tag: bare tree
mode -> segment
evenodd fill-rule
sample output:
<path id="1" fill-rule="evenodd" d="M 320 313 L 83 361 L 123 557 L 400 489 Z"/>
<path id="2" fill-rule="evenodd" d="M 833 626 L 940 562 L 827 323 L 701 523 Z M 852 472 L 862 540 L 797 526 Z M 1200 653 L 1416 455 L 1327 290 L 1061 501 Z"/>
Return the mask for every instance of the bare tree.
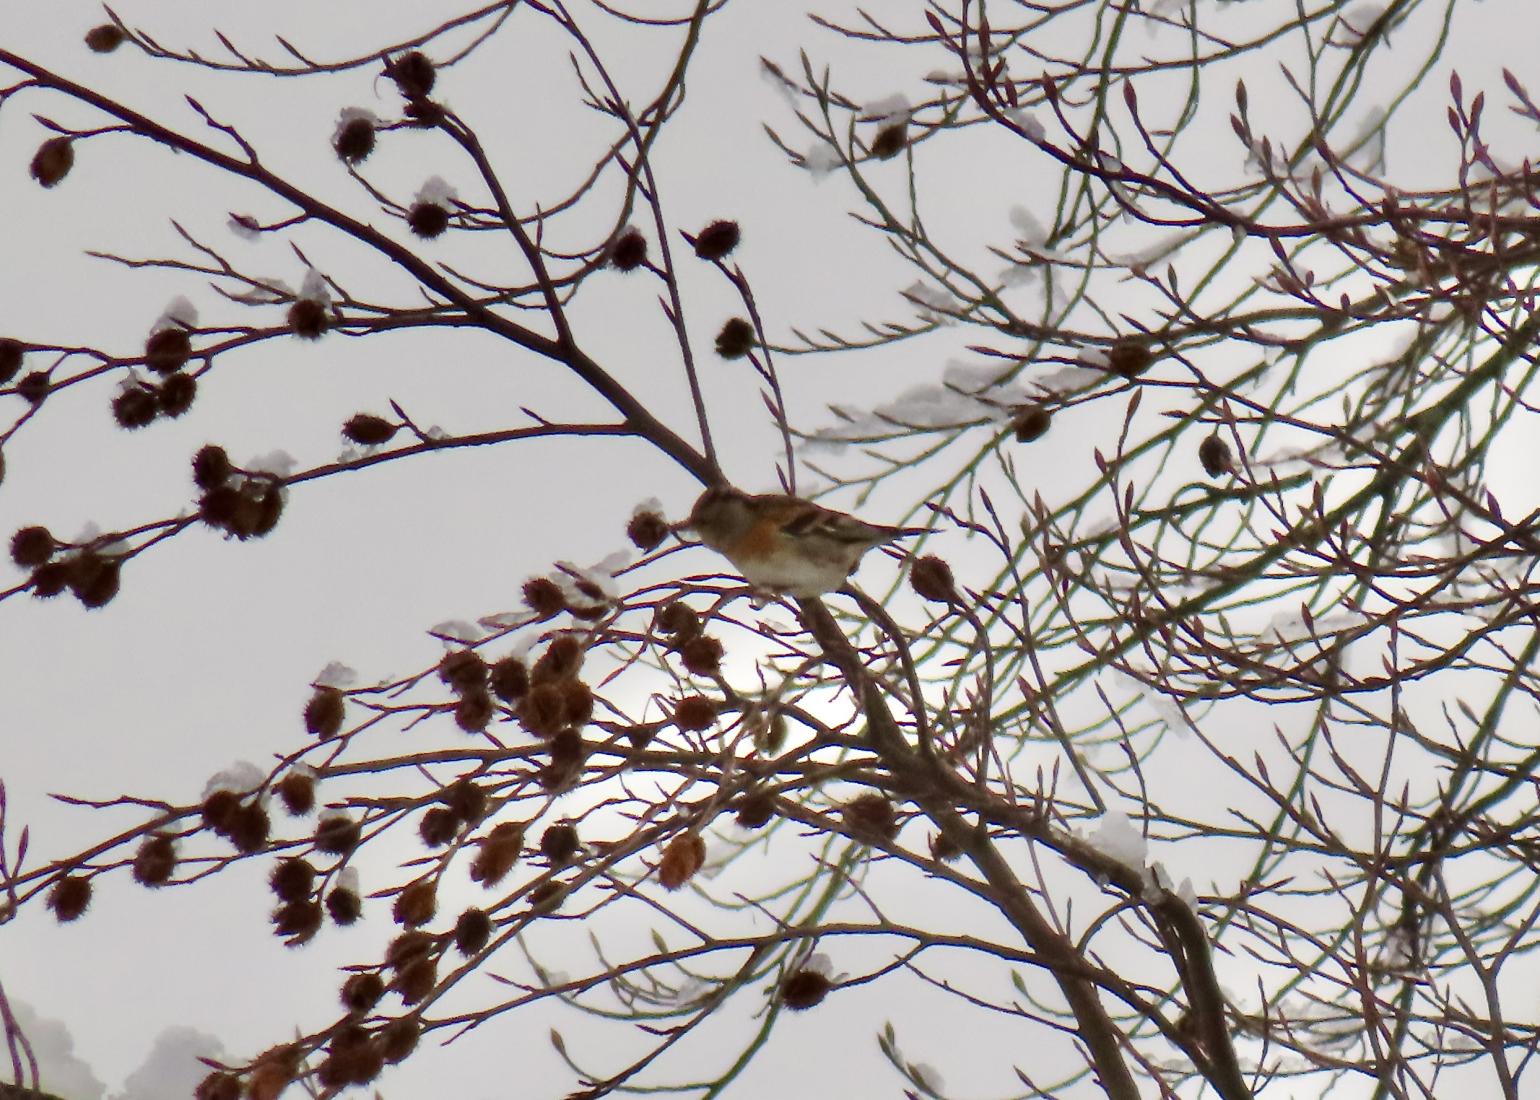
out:
<path id="1" fill-rule="evenodd" d="M 840 62 L 765 60 L 792 113 L 770 127 L 793 167 L 847 182 L 857 218 L 913 269 L 902 314 L 825 332 L 759 311 L 733 223 L 668 205 L 660 160 L 717 3 L 673 19 L 543 2 L 488 4 L 417 37 L 322 61 L 286 37 L 278 61 L 227 38 L 212 58 L 113 18 L 86 37 L 92 49 L 137 48 L 172 71 L 296 81 L 354 70 L 379 74 L 400 92 L 396 117 L 343 110 L 333 144 L 354 188 L 346 203 L 278 173 L 240 127 L 188 100 L 204 129 L 176 128 L 0 46 L 8 114 L 24 99 L 89 106 L 98 122 L 47 127 L 30 172 L 52 188 L 115 137 L 150 141 L 261 190 L 286 213 L 237 228 L 277 239 L 345 239 L 410 290 L 376 296 L 318 265 L 298 290 L 263 277 L 184 226 L 175 253 L 112 258 L 214 285 L 231 321 L 170 310 L 141 349 L 47 346 L 17 328 L 0 347 L 0 393 L 16 413 L 0 441 L 51 429 L 50 396 L 77 387 L 106 391 L 124 429 L 190 413 L 228 360 L 264 345 L 472 329 L 567 370 L 608 408 L 603 418 L 529 411 L 495 432 L 430 431 L 399 406 L 350 418 L 345 455 L 308 468 L 240 467 L 217 445 L 193 456 L 197 509 L 74 542 L 25 526 L 10 547 L 26 578 L 1 594 L 110 604 L 130 563 L 204 524 L 241 541 L 274 533 L 289 495 L 358 469 L 547 437 L 620 437 L 671 460 L 704 486 L 727 483 L 715 442 L 742 413 L 710 401 L 689 335 L 687 262 L 707 265 L 739 302 L 713 353 L 748 363 L 783 490 L 811 496 L 815 474 L 844 507 L 930 528 L 906 562 L 909 587 L 800 596 L 758 592 L 675 536 L 681 509 L 639 508 L 626 531 L 643 557 L 526 581 L 523 611 L 454 635 L 443 662 L 372 687 L 324 676 L 268 770 L 222 776 L 203 797 L 72 793 L 91 812 L 150 811 L 87 849 L 32 865 L 0 846 L 9 911 L 39 902 L 71 922 L 107 874 L 168 888 L 253 860 L 270 869 L 274 933 L 297 946 L 386 906 L 401 929 L 382 956 L 346 973 L 334 1024 L 210 1073 L 200 1097 L 274 1097 L 298 1080 L 320 1095 L 367 1083 L 427 1046 L 559 1000 L 647 1040 L 637 1048 L 555 1038 L 585 1097 L 645 1088 L 711 1096 L 730 1090 L 787 1011 L 838 1012 L 842 990 L 909 977 L 1022 1040 L 980 1075 L 1023 1096 L 1447 1095 L 1452 1083 L 1516 1099 L 1537 1041 L 1527 958 L 1536 941 L 1534 659 L 1540 640 L 1531 591 L 1539 514 L 1505 515 L 1486 460 L 1532 416 L 1539 219 L 1531 173 L 1484 113 L 1489 71 L 1469 91 L 1444 57 L 1461 1 L 1290 5 L 1146 3 L 932 4 L 920 14 L 814 19 L 839 58 L 874 49 L 907 89 L 879 100 L 842 88 Z M 606 128 L 602 152 L 561 193 L 536 193 L 504 168 L 485 128 L 441 94 L 467 59 L 517 56 L 521 28 L 562 36 L 584 108 Z M 789 357 L 910 348 L 956 357 L 926 385 L 810 422 L 780 379 Z M 666 403 L 590 352 L 583 305 L 618 270 L 663 314 L 684 402 Z M 376 148 L 431 139 L 474 173 L 479 193 L 460 196 L 431 181 L 411 198 L 370 175 Z M 433 259 L 438 237 L 512 246 L 516 277 Z M 909 1096 L 953 1094 L 889 1026 L 878 1038 Z M 1520 76 L 1502 71 L 1503 123 L 1531 135 L 1540 114 Z M 599 41 L 664 58 L 650 86 L 625 86 Z M 353 867 L 403 846 L 387 890 L 362 897 Z M 701 1034 L 732 1005 L 747 1006 L 753 1025 L 731 1050 Z M 1389 179 L 1387 147 L 1424 141 L 1426 178 Z M 1447 99 L 1448 160 L 1426 135 L 1433 91 Z M 640 924 L 655 930 L 650 948 L 610 950 L 605 933 Z M 466 875 L 485 898 L 455 914 L 438 903 Z"/>

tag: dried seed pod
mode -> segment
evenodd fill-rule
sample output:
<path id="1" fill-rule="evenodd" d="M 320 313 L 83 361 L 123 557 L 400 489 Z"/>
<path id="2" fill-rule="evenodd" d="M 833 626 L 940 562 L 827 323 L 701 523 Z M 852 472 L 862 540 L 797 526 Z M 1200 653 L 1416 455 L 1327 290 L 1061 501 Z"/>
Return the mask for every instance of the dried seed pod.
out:
<path id="1" fill-rule="evenodd" d="M 560 687 L 555 684 L 543 684 L 531 688 L 518 705 L 516 716 L 527 731 L 537 737 L 548 738 L 555 736 L 565 725 L 565 701 Z"/>
<path id="2" fill-rule="evenodd" d="M 592 719 L 594 708 L 594 700 L 591 688 L 583 681 L 575 678 L 562 681 L 559 685 L 563 702 L 563 712 L 565 720 L 570 726 L 579 729 L 584 726 Z"/>
<path id="3" fill-rule="evenodd" d="M 159 412 L 170 418 L 177 418 L 185 414 L 190 408 L 196 396 L 198 384 L 196 379 L 189 374 L 175 373 L 169 377 L 159 386 L 154 395 Z"/>
<path id="4" fill-rule="evenodd" d="M 34 406 L 41 405 L 51 391 L 51 382 L 49 373 L 45 371 L 33 371 L 22 377 L 15 385 L 15 392 L 30 404 Z"/>
<path id="5" fill-rule="evenodd" d="M 737 222 L 729 220 L 715 220 L 710 223 L 699 233 L 694 242 L 694 249 L 697 256 L 708 261 L 718 260 L 732 252 L 740 243 L 741 233 Z"/>
<path id="6" fill-rule="evenodd" d="M 606 262 L 618 270 L 628 273 L 641 267 L 646 263 L 648 247 L 647 240 L 640 230 L 633 227 L 626 227 L 610 243 L 606 250 Z"/>
<path id="7" fill-rule="evenodd" d="M 233 474 L 234 469 L 224 448 L 210 444 L 199 449 L 192 460 L 193 478 L 195 485 L 201 489 L 212 490 L 224 485 Z"/>
<path id="8" fill-rule="evenodd" d="M 704 696 L 692 695 L 679 699 L 674 706 L 673 721 L 682 730 L 692 732 L 703 731 L 712 727 L 716 721 L 717 711 L 716 704 Z"/>
<path id="9" fill-rule="evenodd" d="M 191 356 L 190 334 L 181 327 L 173 326 L 156 330 L 148 337 L 145 347 L 145 367 L 158 374 L 166 375 L 185 367 Z"/>
<path id="10" fill-rule="evenodd" d="M 550 758 L 546 766 L 541 769 L 537 777 L 543 788 L 552 791 L 564 789 L 576 781 L 586 758 L 586 750 L 581 736 L 575 729 L 562 729 L 549 742 Z"/>
<path id="11" fill-rule="evenodd" d="M 628 539 L 641 551 L 649 552 L 662 543 L 672 528 L 664 517 L 653 511 L 640 511 L 633 515 L 628 523 L 626 531 Z"/>
<path id="12" fill-rule="evenodd" d="M 385 75 L 395 83 L 402 96 L 408 100 L 418 100 L 430 94 L 436 81 L 436 65 L 420 51 L 414 50 L 386 62 Z"/>
<path id="13" fill-rule="evenodd" d="M 340 992 L 340 1000 L 349 1011 L 356 1014 L 366 1013 L 373 1009 L 385 992 L 385 982 L 378 972 L 360 972 L 350 975 L 345 981 Z"/>
<path id="14" fill-rule="evenodd" d="M 328 913 L 335 924 L 339 926 L 347 926 L 356 922 L 361 915 L 362 902 L 357 892 L 349 887 L 339 886 L 328 894 L 325 902 Z"/>
<path id="15" fill-rule="evenodd" d="M 456 692 L 474 691 L 483 688 L 487 681 L 488 669 L 483 658 L 473 650 L 451 650 L 441 659 L 438 669 L 438 678 Z"/>
<path id="16" fill-rule="evenodd" d="M 403 1004 L 408 1005 L 415 1004 L 427 997 L 433 990 L 437 984 L 438 963 L 436 958 L 425 956 L 408 964 L 398 972 L 392 986 L 400 996 Z"/>
<path id="17" fill-rule="evenodd" d="M 309 733 L 324 740 L 337 736 L 341 729 L 345 718 L 345 700 L 342 692 L 335 687 L 323 686 L 317 688 L 306 703 L 303 713 L 306 728 Z"/>
<path id="18" fill-rule="evenodd" d="M 493 693 L 504 702 L 512 703 L 522 698 L 529 688 L 529 676 L 527 668 L 522 661 L 515 657 L 507 656 L 494 663 L 491 667 L 489 675 L 489 685 Z"/>
<path id="19" fill-rule="evenodd" d="M 157 887 L 166 884 L 171 878 L 177 863 L 175 843 L 171 836 L 164 834 L 155 834 L 148 837 L 142 842 L 135 855 L 132 867 L 133 878 L 146 887 Z"/>
<path id="20" fill-rule="evenodd" d="M 105 24 L 94 27 L 84 35 L 84 41 L 88 48 L 94 52 L 101 54 L 109 53 L 117 49 L 126 39 L 125 32 L 118 26 L 114 24 Z"/>
<path id="21" fill-rule="evenodd" d="M 854 838 L 868 844 L 889 843 L 896 837 L 899 828 L 894 807 L 886 797 L 873 791 L 857 797 L 842 808 L 842 817 L 846 828 Z"/>
<path id="22" fill-rule="evenodd" d="M 235 792 L 224 789 L 212 791 L 204 800 L 201 807 L 202 819 L 205 825 L 216 833 L 223 835 L 234 815 L 240 806 L 240 797 Z"/>
<path id="23" fill-rule="evenodd" d="M 687 671 L 696 676 L 711 676 L 719 672 L 724 650 L 722 643 L 717 639 L 708 635 L 702 634 L 685 641 L 678 650 L 682 663 Z"/>
<path id="24" fill-rule="evenodd" d="M 1218 479 L 1233 472 L 1233 458 L 1228 444 L 1217 431 L 1202 440 L 1198 452 L 1200 461 L 1206 473 L 1212 478 Z"/>
<path id="25" fill-rule="evenodd" d="M 675 836 L 665 848 L 659 864 L 659 882 L 668 891 L 678 890 L 699 871 L 704 862 L 706 851 L 704 840 L 696 833 L 691 832 Z"/>
<path id="26" fill-rule="evenodd" d="M 468 778 L 463 777 L 444 789 L 440 796 L 450 812 L 460 823 L 473 824 L 478 823 L 487 810 L 487 794 L 485 789 Z"/>
<path id="27" fill-rule="evenodd" d="M 788 1009 L 795 1011 L 803 1011 L 814 1007 L 823 1000 L 832 987 L 832 982 L 827 976 L 818 971 L 806 968 L 802 968 L 792 972 L 783 981 L 780 988 L 781 1000 Z"/>
<path id="28" fill-rule="evenodd" d="M 755 332 L 751 323 L 744 318 L 734 317 L 725 322 L 715 340 L 715 347 L 718 355 L 724 359 L 733 360 L 746 356 L 755 346 Z"/>
<path id="29" fill-rule="evenodd" d="M 539 685 L 560 681 L 576 675 L 581 669 L 584 655 L 582 642 L 573 634 L 562 634 L 553 640 L 531 670 L 531 683 Z"/>
<path id="30" fill-rule="evenodd" d="M 549 578 L 537 577 L 526 581 L 522 589 L 522 597 L 525 604 L 540 618 L 549 618 L 565 610 L 567 606 L 566 599 L 559 585 Z"/>
<path id="31" fill-rule="evenodd" d="M 413 204 L 408 210 L 406 217 L 408 226 L 415 235 L 425 239 L 434 239 L 443 234 L 449 226 L 450 213 L 446 208 L 435 202 L 420 201 Z"/>
<path id="32" fill-rule="evenodd" d="M 1023 443 L 1035 441 L 1047 433 L 1052 424 L 1052 415 L 1049 409 L 1039 404 L 1020 407 L 1011 421 L 1010 426 L 1017 441 Z"/>
<path id="33" fill-rule="evenodd" d="M 71 138 L 61 136 L 46 140 L 40 145 L 31 162 L 30 171 L 33 178 L 44 188 L 53 188 L 68 175 L 75 161 Z"/>
<path id="34" fill-rule="evenodd" d="M 274 934 L 286 939 L 286 946 L 297 947 L 309 942 L 320 929 L 322 922 L 322 906 L 317 902 L 308 898 L 284 903 L 274 910 L 271 920 L 274 926 Z"/>
<path id="35" fill-rule="evenodd" d="M 214 1071 L 205 1076 L 196 1087 L 193 1100 L 241 1100 L 242 1092 L 242 1081 L 237 1075 L 223 1071 Z"/>
<path id="36" fill-rule="evenodd" d="M 30 569 L 43 565 L 50 560 L 59 546 L 47 527 L 41 526 L 28 526 L 17 530 L 11 539 L 10 554 L 13 561 L 19 567 Z"/>
<path id="37" fill-rule="evenodd" d="M 312 775 L 302 772 L 291 772 L 283 776 L 276 785 L 276 791 L 287 812 L 292 816 L 302 816 L 311 812 L 315 804 L 315 780 Z"/>
<path id="38" fill-rule="evenodd" d="M 406 927 L 418 927 L 431 921 L 436 914 L 437 909 L 436 888 L 431 880 L 421 880 L 408 886 L 397 895 L 392 910 L 393 920 Z"/>
<path id="39" fill-rule="evenodd" d="M 131 430 L 146 426 L 154 421 L 158 411 L 158 404 L 155 392 L 142 385 L 133 385 L 124 389 L 115 396 L 111 404 L 112 415 L 117 424 L 124 429 Z"/>
<path id="40" fill-rule="evenodd" d="M 336 855 L 346 855 L 356 848 L 361 839 L 361 826 L 345 813 L 338 811 L 329 811 L 321 816 L 318 822 L 314 841 L 317 848 L 321 851 Z"/>
<path id="41" fill-rule="evenodd" d="M 328 307 L 324 302 L 311 298 L 299 298 L 294 301 L 288 309 L 286 317 L 288 325 L 296 337 L 313 341 L 319 339 L 329 327 L 330 319 Z"/>
<path id="42" fill-rule="evenodd" d="M 0 338 L 0 385 L 7 384 L 18 375 L 24 362 L 24 356 L 26 348 L 21 342 L 12 338 Z"/>
<path id="43" fill-rule="evenodd" d="M 907 133 L 908 125 L 906 120 L 900 120 L 881 127 L 873 138 L 871 152 L 874 157 L 884 160 L 897 156 L 908 144 Z"/>
<path id="44" fill-rule="evenodd" d="M 472 862 L 469 873 L 472 880 L 490 887 L 501 881 L 516 863 L 523 851 L 525 828 L 522 823 L 506 822 L 496 825 L 480 843 L 479 852 Z"/>
<path id="45" fill-rule="evenodd" d="M 492 929 L 492 920 L 483 909 L 472 907 L 462 912 L 456 922 L 454 933 L 455 945 L 462 955 L 471 956 L 481 951 L 489 942 Z"/>
<path id="46" fill-rule="evenodd" d="M 942 833 L 938 832 L 931 837 L 929 844 L 932 857 L 938 861 L 950 862 L 955 860 L 961 856 L 962 850 L 958 844 Z"/>
<path id="47" fill-rule="evenodd" d="M 542 855 L 554 866 L 560 866 L 569 862 L 579 853 L 580 845 L 576 828 L 571 823 L 558 823 L 547 828 L 541 836 L 539 848 Z"/>
<path id="48" fill-rule="evenodd" d="M 271 825 L 269 815 L 260 803 L 253 801 L 240 804 L 231 816 L 223 834 L 238 851 L 247 854 L 261 850 L 269 841 Z"/>
<path id="49" fill-rule="evenodd" d="M 1124 340 L 1113 345 L 1107 352 L 1108 369 L 1113 372 L 1127 379 L 1132 379 L 1141 375 L 1150 367 L 1154 360 L 1154 354 L 1147 343 L 1137 340 Z"/>
<path id="50" fill-rule="evenodd" d="M 770 792 L 761 790 L 750 790 L 740 797 L 736 805 L 736 822 L 744 828 L 755 829 L 763 827 L 773 818 L 775 804 L 773 796 Z"/>
<path id="51" fill-rule="evenodd" d="M 951 604 L 959 602 L 959 598 L 950 566 L 937 555 L 924 555 L 915 560 L 910 571 L 910 584 L 917 595 L 928 601 Z"/>
<path id="52" fill-rule="evenodd" d="M 342 429 L 342 434 L 351 441 L 366 446 L 377 446 L 389 442 L 400 426 L 374 414 L 358 413 L 347 420 Z"/>
<path id="53" fill-rule="evenodd" d="M 68 585 L 72 593 L 85 608 L 94 609 L 103 607 L 117 595 L 120 589 L 121 563 L 118 558 L 105 556 L 91 550 L 83 550 L 66 560 L 69 570 Z"/>
<path id="54" fill-rule="evenodd" d="M 416 1047 L 421 1033 L 421 1024 L 414 1018 L 401 1018 L 391 1022 L 379 1031 L 382 1052 L 387 1063 L 397 1064 L 409 1057 Z"/>
<path id="55" fill-rule="evenodd" d="M 71 570 L 69 563 L 64 561 L 54 561 L 43 564 L 34 570 L 29 581 L 34 596 L 38 598 L 49 599 L 61 594 L 68 586 Z"/>
<path id="56" fill-rule="evenodd" d="M 495 713 L 495 706 L 489 692 L 484 688 L 477 688 L 464 693 L 454 708 L 455 723 L 467 733 L 476 733 L 485 730 Z"/>
<path id="57" fill-rule="evenodd" d="M 356 115 L 349 118 L 339 127 L 333 142 L 334 149 L 340 159 L 349 164 L 359 164 L 373 152 L 376 145 L 376 127 L 372 118 Z"/>
<path id="58" fill-rule="evenodd" d="M 86 911 L 92 898 L 93 888 L 89 879 L 79 875 L 66 875 L 56 880 L 49 893 L 46 906 L 53 910 L 59 923 L 67 923 L 76 920 Z"/>
<path id="59" fill-rule="evenodd" d="M 306 860 L 296 857 L 281 860 L 274 868 L 269 879 L 270 886 L 276 896 L 282 901 L 289 902 L 309 899 L 314 891 L 316 876 L 315 868 Z"/>
<path id="60" fill-rule="evenodd" d="M 460 822 L 451 811 L 443 807 L 434 807 L 425 812 L 419 826 L 419 834 L 424 844 L 430 848 L 443 847 L 452 841 L 459 830 Z"/>
<path id="61" fill-rule="evenodd" d="M 401 933 L 387 945 L 384 960 L 387 966 L 400 970 L 412 962 L 427 956 L 434 946 L 435 941 L 433 935 L 420 931 L 412 930 Z"/>

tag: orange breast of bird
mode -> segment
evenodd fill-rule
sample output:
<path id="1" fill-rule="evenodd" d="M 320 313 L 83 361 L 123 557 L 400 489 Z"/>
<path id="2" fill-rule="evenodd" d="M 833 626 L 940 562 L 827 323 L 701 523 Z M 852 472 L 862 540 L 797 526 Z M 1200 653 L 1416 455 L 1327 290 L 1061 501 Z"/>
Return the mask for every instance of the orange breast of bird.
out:
<path id="1" fill-rule="evenodd" d="M 778 533 L 773 524 L 766 522 L 753 523 L 733 547 L 733 557 L 741 556 L 751 560 L 761 559 L 772 554 L 776 547 Z"/>

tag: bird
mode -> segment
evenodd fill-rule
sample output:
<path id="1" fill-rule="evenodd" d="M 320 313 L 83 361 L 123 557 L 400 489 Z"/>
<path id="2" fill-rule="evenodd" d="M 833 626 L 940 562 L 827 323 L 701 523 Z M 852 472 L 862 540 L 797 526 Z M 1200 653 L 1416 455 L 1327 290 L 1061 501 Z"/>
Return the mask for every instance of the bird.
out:
<path id="1" fill-rule="evenodd" d="M 702 492 L 687 520 L 676 526 L 692 530 L 706 546 L 726 557 L 750 584 L 759 589 L 801 597 L 818 596 L 840 588 L 868 550 L 903 538 L 930 533 L 930 529 L 876 525 L 793 496 L 778 494 L 751 495 L 727 486 L 713 486 Z"/>

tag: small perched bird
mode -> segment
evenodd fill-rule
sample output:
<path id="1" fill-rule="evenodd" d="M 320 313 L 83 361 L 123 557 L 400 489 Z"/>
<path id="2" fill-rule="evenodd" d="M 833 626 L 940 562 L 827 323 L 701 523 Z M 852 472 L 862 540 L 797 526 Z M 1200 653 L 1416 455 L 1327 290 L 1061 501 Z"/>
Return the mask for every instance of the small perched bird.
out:
<path id="1" fill-rule="evenodd" d="M 815 596 L 841 588 L 868 549 L 905 537 L 929 533 L 927 528 L 882 527 L 792 496 L 774 494 L 750 495 L 729 487 L 709 487 L 695 503 L 688 520 L 678 526 L 694 530 L 703 544 L 725 556 L 752 586 L 796 596 Z"/>

